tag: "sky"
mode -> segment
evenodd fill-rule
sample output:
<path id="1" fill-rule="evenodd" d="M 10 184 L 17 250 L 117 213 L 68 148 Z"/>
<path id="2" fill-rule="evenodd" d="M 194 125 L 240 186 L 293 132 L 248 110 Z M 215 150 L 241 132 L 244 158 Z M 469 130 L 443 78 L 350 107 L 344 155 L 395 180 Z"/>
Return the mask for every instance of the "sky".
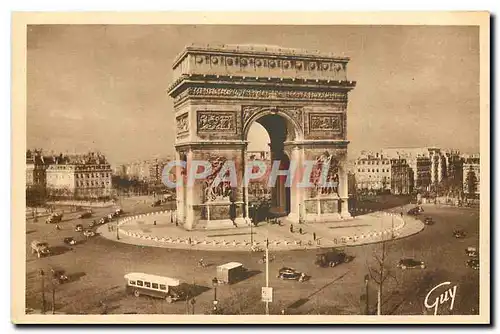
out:
<path id="1" fill-rule="evenodd" d="M 190 25 L 38 25 L 28 27 L 27 79 L 27 147 L 71 153 L 99 150 L 114 164 L 172 155 L 175 129 L 173 102 L 166 92 L 172 78 L 172 62 L 185 46 L 192 44 L 268 44 L 330 52 L 351 58 L 348 68 L 348 79 L 358 82 L 356 88 L 349 94 L 347 136 L 350 141 L 349 150 L 351 158 L 362 150 L 375 150 L 385 147 L 412 147 L 433 146 L 458 149 L 465 153 L 479 152 L 479 31 L 478 27 L 414 26 L 277 26 Z M 249 150 L 265 146 L 266 137 L 256 125 L 249 139 L 251 143 Z"/>

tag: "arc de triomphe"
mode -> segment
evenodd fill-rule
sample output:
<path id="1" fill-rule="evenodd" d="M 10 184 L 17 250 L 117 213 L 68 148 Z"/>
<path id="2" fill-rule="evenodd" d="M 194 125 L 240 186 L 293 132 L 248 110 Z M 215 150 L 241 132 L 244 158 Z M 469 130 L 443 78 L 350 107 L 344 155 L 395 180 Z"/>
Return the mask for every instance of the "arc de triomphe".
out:
<path id="1" fill-rule="evenodd" d="M 176 129 L 176 158 L 187 162 L 188 167 L 193 160 L 209 160 L 214 173 L 228 160 L 234 161 L 240 180 L 245 170 L 248 130 L 255 121 L 264 126 L 270 135 L 271 160 L 281 160 L 282 169 L 286 169 L 291 163 L 303 167 L 305 160 L 316 161 L 320 165 L 329 162 L 328 181 L 338 181 L 338 187 L 323 188 L 319 186 L 304 188 L 292 183 L 291 187 L 284 187 L 284 177 L 280 177 L 272 192 L 272 208 L 292 222 L 338 221 L 350 218 L 348 207 L 347 173 L 345 169 L 348 142 L 346 133 L 348 92 L 355 87 L 355 82 L 347 80 L 347 71 L 348 58 L 300 50 L 266 46 L 224 45 L 220 46 L 188 46 L 175 60 L 173 66 L 173 82 L 168 91 L 174 102 Z M 192 188 L 177 182 L 177 217 L 186 229 L 221 228 L 246 225 L 248 221 L 248 195 L 241 181 L 234 189 L 223 182 L 216 187 L 212 186 L 213 177 L 195 181 Z M 181 179 L 186 172 L 184 168 L 178 167 L 176 171 L 177 180 Z"/>

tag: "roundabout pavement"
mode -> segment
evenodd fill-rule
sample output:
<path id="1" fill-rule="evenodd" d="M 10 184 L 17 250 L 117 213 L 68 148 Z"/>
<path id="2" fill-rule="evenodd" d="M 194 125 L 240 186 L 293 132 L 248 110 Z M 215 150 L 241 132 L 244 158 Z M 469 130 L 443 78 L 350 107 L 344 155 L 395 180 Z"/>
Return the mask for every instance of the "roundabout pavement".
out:
<path id="1" fill-rule="evenodd" d="M 270 249 L 277 251 L 334 247 L 353 246 L 380 242 L 386 240 L 403 238 L 420 232 L 425 226 L 422 222 L 410 216 L 381 211 L 358 216 L 352 219 L 341 222 L 291 224 L 286 222 L 280 225 L 276 224 L 261 223 L 255 227 L 241 227 L 232 229 L 216 230 L 202 230 L 188 231 L 175 224 L 175 211 L 171 210 L 137 215 L 121 219 L 116 223 L 100 226 L 97 231 L 103 237 L 119 242 L 143 246 L 182 249 L 221 251 L 247 251 L 252 248 L 263 249 L 268 239 Z M 116 227 L 117 223 L 119 228 L 117 233 Z"/>

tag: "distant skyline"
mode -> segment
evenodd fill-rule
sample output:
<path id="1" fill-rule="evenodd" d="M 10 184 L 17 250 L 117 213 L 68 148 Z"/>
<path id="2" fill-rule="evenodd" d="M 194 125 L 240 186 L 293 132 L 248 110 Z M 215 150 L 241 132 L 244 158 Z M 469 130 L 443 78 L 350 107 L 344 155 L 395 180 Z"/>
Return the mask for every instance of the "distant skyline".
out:
<path id="1" fill-rule="evenodd" d="M 73 152 L 100 151 L 114 164 L 173 155 L 175 135 L 173 101 L 165 92 L 172 79 L 172 61 L 190 43 L 216 44 L 270 44 L 330 52 L 351 57 L 347 79 L 357 81 L 357 86 L 349 95 L 347 135 L 351 157 L 363 150 L 375 150 L 388 147 L 423 147 L 432 146 L 457 149 L 465 153 L 479 152 L 479 33 L 478 27 L 414 26 L 273 26 L 117 25 L 39 25 L 28 27 L 27 82 L 27 148 L 42 148 L 47 151 Z M 251 139 L 251 147 L 265 146 L 267 139 L 257 129 Z"/>

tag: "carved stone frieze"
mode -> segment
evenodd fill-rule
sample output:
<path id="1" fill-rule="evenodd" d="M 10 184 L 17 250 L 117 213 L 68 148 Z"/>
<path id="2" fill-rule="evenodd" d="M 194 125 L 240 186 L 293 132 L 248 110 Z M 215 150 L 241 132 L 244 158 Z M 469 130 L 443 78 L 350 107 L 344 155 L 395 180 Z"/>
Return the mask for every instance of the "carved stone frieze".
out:
<path id="1" fill-rule="evenodd" d="M 244 98 L 268 100 L 273 100 L 277 99 L 284 100 L 314 100 L 340 102 L 347 102 L 347 93 L 343 92 L 327 91 L 310 91 L 288 90 L 259 89 L 241 88 L 191 87 L 186 90 L 185 94 L 180 95 L 175 99 L 178 101 L 186 96 L 216 98 Z"/>

